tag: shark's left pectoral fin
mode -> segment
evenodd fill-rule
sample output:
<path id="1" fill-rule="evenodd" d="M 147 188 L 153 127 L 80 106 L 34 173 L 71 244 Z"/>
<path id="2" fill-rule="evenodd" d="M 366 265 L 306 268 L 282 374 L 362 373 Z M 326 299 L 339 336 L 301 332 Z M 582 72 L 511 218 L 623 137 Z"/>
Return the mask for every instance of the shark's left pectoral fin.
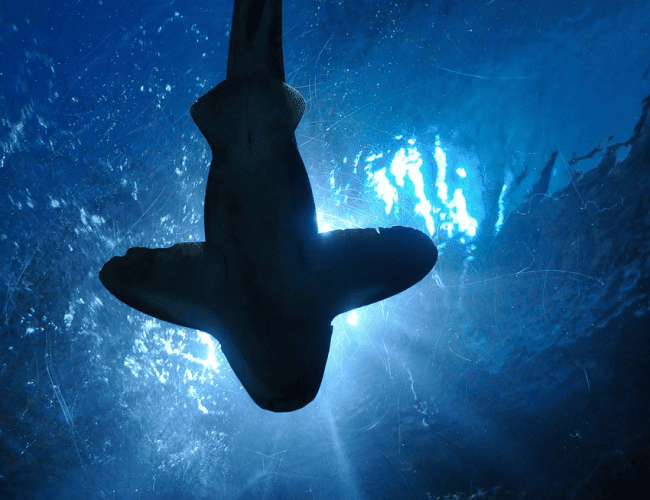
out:
<path id="1" fill-rule="evenodd" d="M 104 265 L 99 274 L 100 280 L 110 293 L 124 303 L 144 313 L 180 326 L 192 328 L 212 333 L 218 320 L 215 314 L 215 303 L 225 296 L 223 292 L 226 272 L 224 259 L 217 248 L 205 243 L 180 243 L 168 248 L 151 249 L 142 247 L 135 247 L 128 250 L 125 256 L 113 258 Z"/>
<path id="2" fill-rule="evenodd" d="M 437 259 L 438 252 L 432 240 L 425 234 L 415 229 L 398 226 L 397 227 L 374 229 L 353 229 L 333 231 L 319 234 L 310 240 L 305 247 L 303 258 L 307 267 L 311 269 L 319 283 L 331 309 L 330 314 L 335 315 L 382 300 L 405 290 L 420 281 L 431 271 Z"/>

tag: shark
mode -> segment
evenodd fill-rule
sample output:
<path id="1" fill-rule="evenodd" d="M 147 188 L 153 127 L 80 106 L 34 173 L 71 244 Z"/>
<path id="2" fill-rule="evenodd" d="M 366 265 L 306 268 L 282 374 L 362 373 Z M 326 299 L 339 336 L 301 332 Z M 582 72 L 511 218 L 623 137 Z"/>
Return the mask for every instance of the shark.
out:
<path id="1" fill-rule="evenodd" d="M 306 109 L 305 99 L 285 81 L 282 39 L 282 0 L 235 0 L 228 52 L 226 79 L 201 97 L 190 107 L 190 116 L 206 140 L 212 154 L 205 195 L 204 212 L 205 242 L 180 242 L 168 248 L 132 247 L 124 255 L 111 258 L 101 269 L 98 276 L 105 288 L 121 302 L 152 317 L 183 327 L 200 330 L 213 336 L 243 388 L 260 408 L 274 412 L 289 412 L 302 408 L 315 399 L 322 382 L 333 333 L 332 321 L 337 315 L 391 297 L 418 283 L 432 271 L 439 253 L 430 236 L 414 228 L 396 227 L 319 231 L 311 185 L 297 145 L 295 131 Z"/>

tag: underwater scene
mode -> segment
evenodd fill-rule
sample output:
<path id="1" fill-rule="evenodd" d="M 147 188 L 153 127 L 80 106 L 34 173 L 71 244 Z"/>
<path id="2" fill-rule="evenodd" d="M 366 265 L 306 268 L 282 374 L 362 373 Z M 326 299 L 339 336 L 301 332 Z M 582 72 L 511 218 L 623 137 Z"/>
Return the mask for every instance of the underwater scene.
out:
<path id="1" fill-rule="evenodd" d="M 650 466 L 650 1 L 460 0 L 283 0 L 25 0 L 2 2 L 0 22 L 0 499 L 322 500 L 581 499 L 634 498 L 647 489 Z M 168 248 L 182 242 L 214 253 L 185 279 L 167 259 L 155 271 L 172 277 L 153 300 L 144 291 L 125 299 L 99 278 L 105 264 L 133 247 Z M 205 121 L 190 107 L 237 71 L 275 72 L 263 81 L 284 81 L 287 95 L 235 90 L 216 103 Z M 360 234 L 358 245 L 318 252 L 319 280 L 302 280 L 310 246 L 295 235 L 313 225 L 313 239 Z M 317 378 L 298 405 L 273 391 L 297 365 Z M 229 283 L 213 294 L 191 279 L 219 283 Z M 175 293 L 190 310 L 172 314 Z M 258 56 L 277 43 L 280 56 Z M 280 40 L 263 34 L 266 28 L 282 33 Z M 136 278 L 151 277 L 138 263 Z M 299 247 L 299 258 L 282 249 Z"/>

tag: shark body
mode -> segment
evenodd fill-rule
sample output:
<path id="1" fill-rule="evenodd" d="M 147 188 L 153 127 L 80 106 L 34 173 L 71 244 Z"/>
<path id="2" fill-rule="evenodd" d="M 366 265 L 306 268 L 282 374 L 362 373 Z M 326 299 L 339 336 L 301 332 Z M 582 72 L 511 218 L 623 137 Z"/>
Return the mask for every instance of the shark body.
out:
<path id="1" fill-rule="evenodd" d="M 414 285 L 430 272 L 437 259 L 437 249 L 429 237 L 418 230 L 402 227 L 340 230 L 318 233 L 315 206 L 308 177 L 296 144 L 295 130 L 305 110 L 305 101 L 297 91 L 285 83 L 282 44 L 282 0 L 235 0 L 226 79 L 199 99 L 190 109 L 191 117 L 208 142 L 213 155 L 207 182 L 204 212 L 205 243 L 180 243 L 168 248 L 131 247 L 124 256 L 111 258 L 100 271 L 100 280 L 115 297 L 131 307 L 162 320 L 209 333 L 217 339 L 228 362 L 253 401 L 262 408 L 277 412 L 292 411 L 303 407 L 315 398 L 321 383 L 329 351 L 332 332 L 331 322 L 336 315 L 392 296 Z"/>

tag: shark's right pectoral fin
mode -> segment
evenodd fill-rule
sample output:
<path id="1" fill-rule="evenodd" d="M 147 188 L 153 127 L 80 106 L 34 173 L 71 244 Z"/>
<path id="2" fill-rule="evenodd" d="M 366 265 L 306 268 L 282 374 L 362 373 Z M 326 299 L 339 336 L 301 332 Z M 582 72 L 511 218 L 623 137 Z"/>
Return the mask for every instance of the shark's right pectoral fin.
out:
<path id="1" fill-rule="evenodd" d="M 331 310 L 330 314 L 335 315 L 382 300 L 405 290 L 423 279 L 432 269 L 437 259 L 438 252 L 432 240 L 425 234 L 415 229 L 398 226 L 389 228 L 380 228 L 380 232 L 374 229 L 353 229 L 333 231 L 319 234 L 310 240 L 305 247 L 304 255 L 305 265 L 311 269 Z"/>
<path id="2" fill-rule="evenodd" d="M 215 304 L 224 296 L 224 291 L 226 271 L 224 259 L 217 248 L 207 243 L 180 243 L 168 248 L 149 249 L 142 247 L 136 247 L 129 249 L 124 257 L 114 257 L 104 265 L 99 274 L 101 282 L 114 296 L 124 303 L 146 314 L 177 325 L 213 333 L 218 320 Z"/>

